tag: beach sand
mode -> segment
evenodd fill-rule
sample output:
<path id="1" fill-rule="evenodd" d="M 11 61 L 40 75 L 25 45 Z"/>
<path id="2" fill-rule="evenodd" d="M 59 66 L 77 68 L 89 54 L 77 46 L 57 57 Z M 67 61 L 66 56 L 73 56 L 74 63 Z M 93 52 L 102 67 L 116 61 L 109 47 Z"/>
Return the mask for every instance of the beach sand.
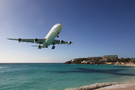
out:
<path id="1" fill-rule="evenodd" d="M 79 88 L 69 89 L 64 89 L 67 90 L 135 90 L 135 81 L 127 81 L 129 82 L 117 83 L 119 82 L 109 83 L 102 83 L 92 84 L 94 85 L 83 86 Z"/>
<path id="2" fill-rule="evenodd" d="M 95 89 L 98 90 L 135 90 L 135 81 L 130 81 L 132 82 L 125 82 L 122 84 L 118 84 L 110 86 L 104 87 L 105 88 Z"/>
<path id="3" fill-rule="evenodd" d="M 135 90 L 135 84 L 134 86 L 130 86 L 130 87 L 123 88 L 111 89 L 103 89 L 106 90 Z"/>

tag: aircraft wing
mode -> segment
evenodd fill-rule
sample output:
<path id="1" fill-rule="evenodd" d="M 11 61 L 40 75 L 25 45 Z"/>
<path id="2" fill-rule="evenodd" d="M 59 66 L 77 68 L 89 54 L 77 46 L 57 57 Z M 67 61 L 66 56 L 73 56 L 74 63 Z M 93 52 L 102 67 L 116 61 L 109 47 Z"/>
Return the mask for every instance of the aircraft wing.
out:
<path id="1" fill-rule="evenodd" d="M 68 44 L 68 45 L 74 42 L 68 41 L 58 40 L 54 39 L 53 43 L 56 44 Z"/>
<path id="2" fill-rule="evenodd" d="M 14 40 L 20 42 L 35 43 L 42 44 L 44 43 L 46 39 L 36 39 L 38 38 L 34 39 L 20 39 L 22 38 L 17 39 L 11 38 L 6 38 L 10 40 Z"/>

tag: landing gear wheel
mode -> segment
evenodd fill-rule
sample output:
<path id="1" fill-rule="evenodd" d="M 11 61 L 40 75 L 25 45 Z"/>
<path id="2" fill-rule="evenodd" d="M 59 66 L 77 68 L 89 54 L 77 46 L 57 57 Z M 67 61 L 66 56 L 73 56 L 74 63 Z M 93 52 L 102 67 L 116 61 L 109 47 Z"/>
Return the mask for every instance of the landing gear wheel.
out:
<path id="1" fill-rule="evenodd" d="M 52 49 L 55 49 L 55 46 L 52 46 Z"/>
<path id="2" fill-rule="evenodd" d="M 41 46 L 39 44 L 38 49 L 41 49 Z"/>
<path id="3" fill-rule="evenodd" d="M 45 47 L 48 48 L 48 46 Z"/>

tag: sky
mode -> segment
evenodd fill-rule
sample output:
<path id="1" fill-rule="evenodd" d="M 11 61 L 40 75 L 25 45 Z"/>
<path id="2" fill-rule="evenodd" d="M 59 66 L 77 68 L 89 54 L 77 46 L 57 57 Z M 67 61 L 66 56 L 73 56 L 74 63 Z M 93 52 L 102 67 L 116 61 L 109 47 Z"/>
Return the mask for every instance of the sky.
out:
<path id="1" fill-rule="evenodd" d="M 0 0 L 0 63 L 56 63 L 60 63 L 77 58 L 83 58 L 99 56 L 108 55 L 118 55 L 119 58 L 123 57 L 124 58 L 135 58 L 135 5 L 135 0 Z M 59 36 L 58 40 L 71 41 L 75 43 L 68 45 L 54 45 L 56 46 L 55 50 L 52 50 L 50 45 L 47 49 L 45 48 L 40 50 L 35 47 L 31 46 L 36 44 L 27 43 L 23 42 L 24 43 L 19 43 L 16 41 L 11 41 L 6 38 L 29 38 L 33 39 L 38 38 L 44 38 L 55 23 L 60 23 L 64 26 Z"/>

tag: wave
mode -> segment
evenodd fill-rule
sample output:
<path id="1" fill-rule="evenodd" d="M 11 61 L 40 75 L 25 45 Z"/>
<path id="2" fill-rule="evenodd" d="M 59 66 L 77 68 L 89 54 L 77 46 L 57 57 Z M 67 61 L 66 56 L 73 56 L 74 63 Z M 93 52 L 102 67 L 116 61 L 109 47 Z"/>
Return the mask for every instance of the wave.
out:
<path id="1" fill-rule="evenodd" d="M 124 88 L 129 87 L 135 85 L 135 81 L 129 81 L 127 82 L 122 82 L 124 83 L 119 82 L 107 83 L 98 83 L 90 85 L 79 87 L 81 88 L 67 88 L 63 90 L 96 90 L 94 89 L 99 90 L 112 89 L 120 88 Z"/>
<path id="2" fill-rule="evenodd" d="M 79 87 L 81 88 L 67 88 L 63 90 L 93 90 L 105 87 L 119 84 L 123 84 L 122 83 L 114 82 L 112 83 L 98 83 L 90 85 Z"/>
<path id="3" fill-rule="evenodd" d="M 121 84 L 118 84 L 106 87 L 99 89 L 98 90 L 113 89 L 121 88 L 125 88 L 135 85 L 135 81 L 128 81 L 130 82 L 125 82 Z"/>

